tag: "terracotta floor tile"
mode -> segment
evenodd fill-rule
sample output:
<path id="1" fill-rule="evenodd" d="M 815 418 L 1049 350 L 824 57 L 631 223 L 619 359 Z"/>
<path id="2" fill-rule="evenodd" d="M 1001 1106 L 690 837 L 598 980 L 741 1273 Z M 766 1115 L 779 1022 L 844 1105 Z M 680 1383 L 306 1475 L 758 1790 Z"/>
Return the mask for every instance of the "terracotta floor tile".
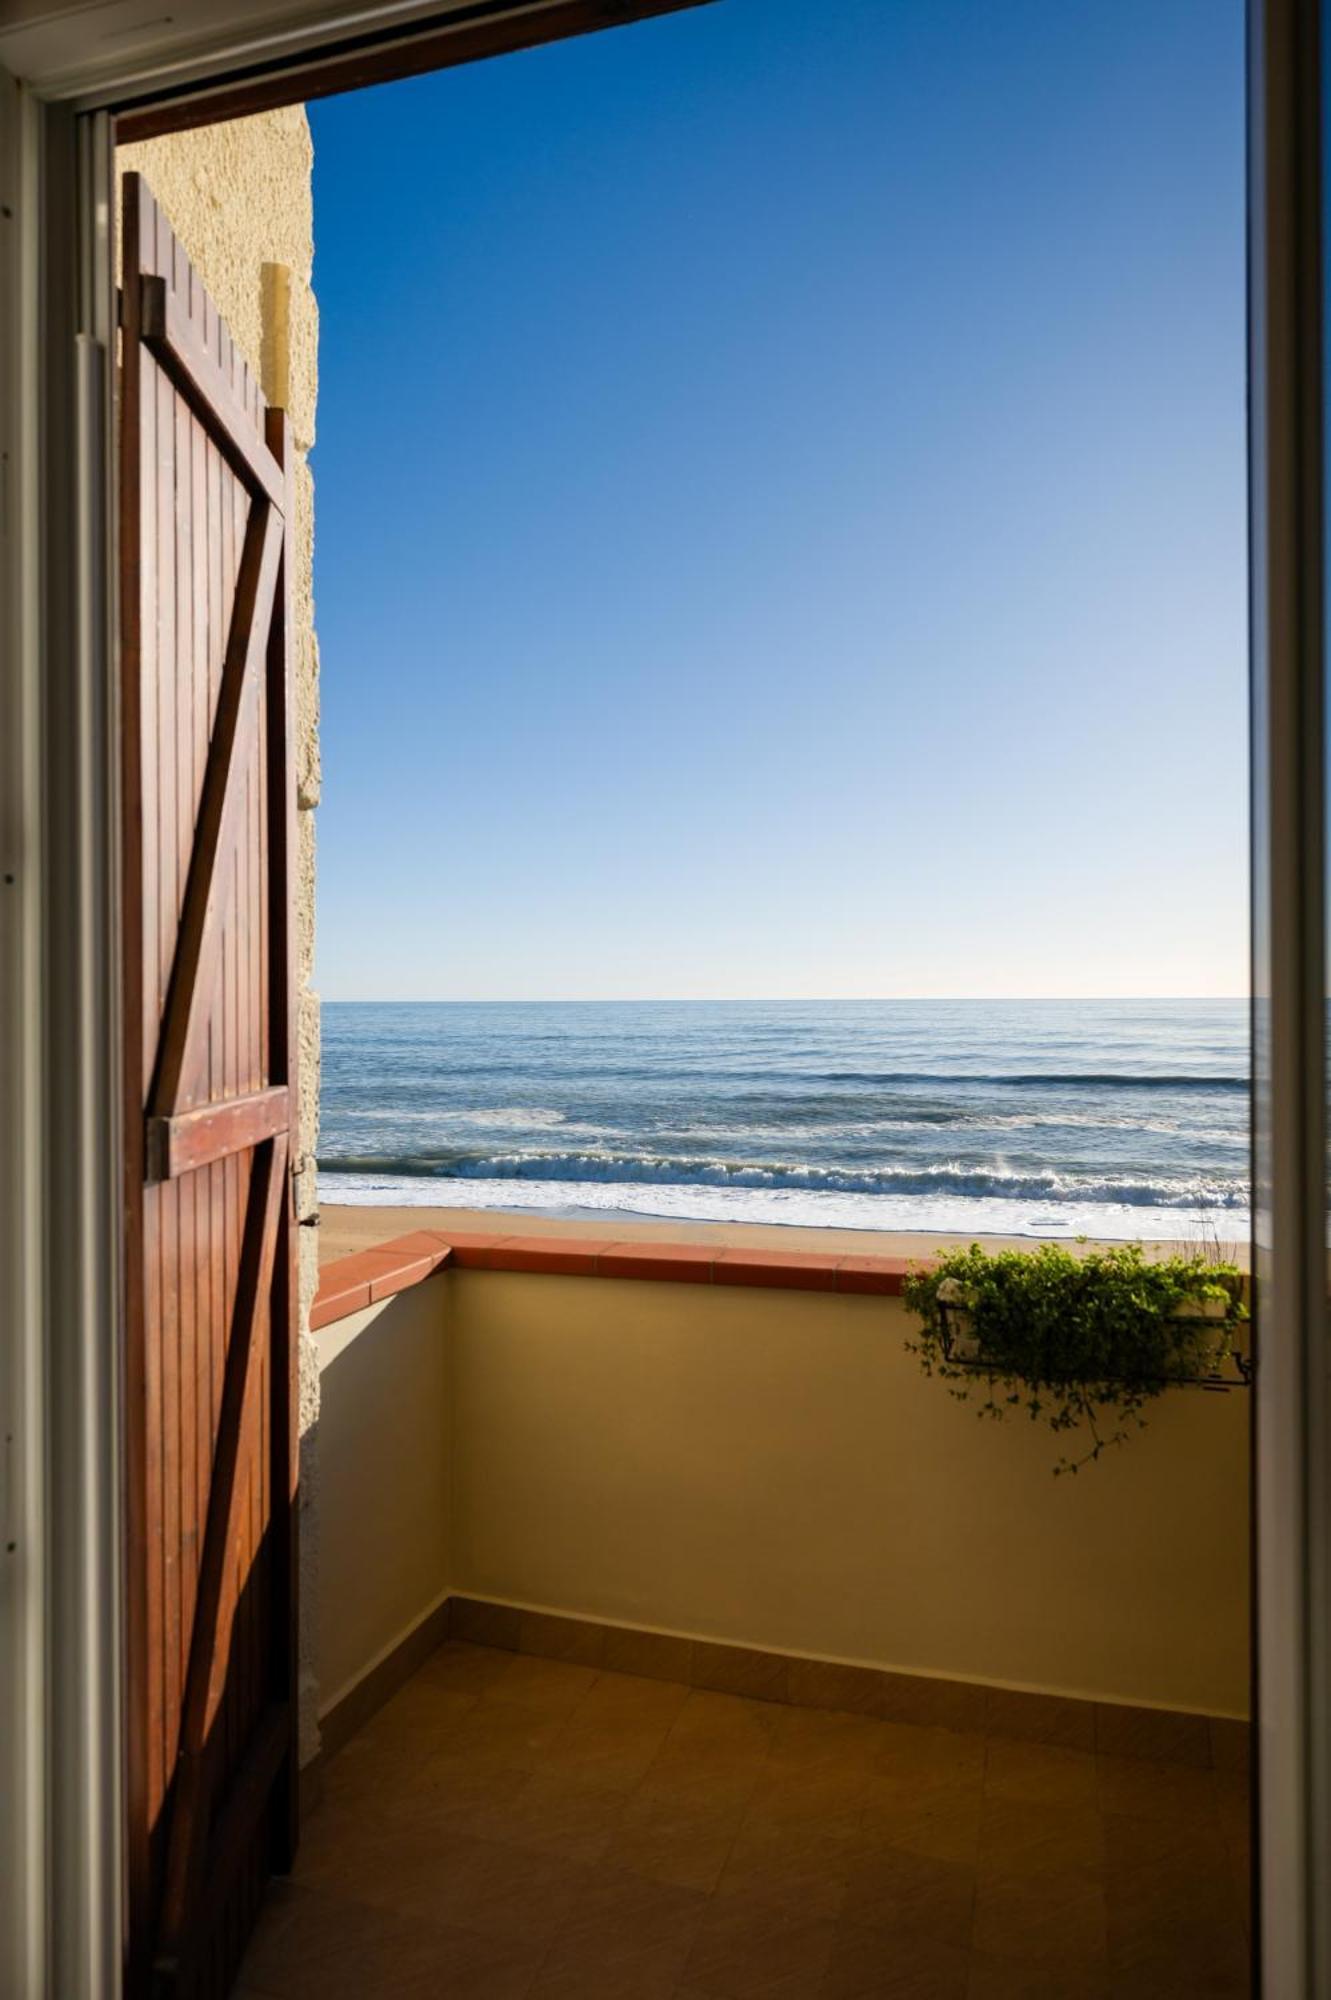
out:
<path id="1" fill-rule="evenodd" d="M 906 1935 L 844 1923 L 837 1925 L 828 1968 L 819 1991 L 824 2000 L 965 2000 L 970 1956 L 964 1948 L 915 1934 Z"/>
<path id="2" fill-rule="evenodd" d="M 470 1839 L 457 1847 L 430 1876 L 434 1910 L 443 1921 L 482 1934 L 550 1946 L 561 1931 L 573 1901 L 593 1877 L 589 1866 L 529 1847 Z"/>
<path id="3" fill-rule="evenodd" d="M 278 2000 L 368 2000 L 368 1996 L 393 1994 L 396 2000 L 436 2000 L 444 1992 L 464 2000 L 521 2000 L 529 1993 L 539 1964 L 539 1954 L 510 1942 L 483 1941 L 445 1926 L 416 1921 L 311 1890 L 289 1887 L 272 1894 L 242 1968 L 241 1979 Z"/>
<path id="4" fill-rule="evenodd" d="M 1088 1753 L 1051 1745 L 995 1738 L 989 1744 L 984 1781 L 986 1796 L 1037 1805 L 1095 1808 L 1098 1802 L 1096 1758 Z"/>
<path id="5" fill-rule="evenodd" d="M 974 1864 L 978 1854 L 985 1796 L 977 1785 L 966 1783 L 937 1783 L 916 1786 L 906 1780 L 895 1779 L 871 1784 L 860 1809 L 861 1840 L 866 1847 L 891 1847 L 943 1860 Z"/>
<path id="6" fill-rule="evenodd" d="M 567 1726 L 565 1717 L 533 1705 L 513 1703 L 495 1696 L 486 1696 L 455 1726 L 439 1731 L 431 1754 L 440 1761 L 505 1763 L 532 1770 L 552 1748 Z"/>
<path id="7" fill-rule="evenodd" d="M 822 1824 L 807 1826 L 756 1819 L 750 1813 L 740 1827 L 715 1889 L 716 1896 L 783 1899 L 802 1912 L 834 1917 L 841 1913 L 852 1855 L 848 1840 Z"/>
<path id="8" fill-rule="evenodd" d="M 490 1696 L 511 1705 L 523 1706 L 566 1719 L 596 1683 L 598 1668 L 563 1660 L 552 1660 L 514 1653 L 489 1692 Z"/>
<path id="9" fill-rule="evenodd" d="M 843 1916 L 854 1925 L 912 1936 L 922 1936 L 960 1947 L 969 1945 L 975 1898 L 975 1874 L 965 1863 L 937 1859 L 906 1850 L 884 1849 L 857 1857 L 848 1870 Z"/>
<path id="10" fill-rule="evenodd" d="M 779 1710 L 772 1726 L 771 1757 L 774 1764 L 796 1768 L 831 1763 L 840 1764 L 872 1774 L 893 1738 L 893 1726 L 857 1713 L 813 1708 L 790 1707 Z"/>
<path id="11" fill-rule="evenodd" d="M 871 1772 L 858 1762 L 827 1761 L 822 1763 L 792 1765 L 770 1759 L 762 1766 L 749 1801 L 751 1813 L 794 1824 L 814 1822 L 831 1824 L 841 1820 L 856 1820 L 873 1783 Z"/>
<path id="12" fill-rule="evenodd" d="M 632 1722 L 670 1727 L 690 1697 L 691 1690 L 686 1684 L 621 1672 L 603 1671 L 573 1713 L 578 1722 L 595 1722 L 612 1727 Z"/>
<path id="13" fill-rule="evenodd" d="M 1111 1889 L 1125 1898 L 1135 1893 L 1148 1894 L 1155 1900 L 1175 1896 L 1187 1907 L 1195 1907 L 1198 1898 L 1218 1897 L 1223 1909 L 1233 1905 L 1226 1869 L 1227 1843 L 1218 1821 L 1174 1818 L 1145 1818 L 1113 1814 L 1104 1815 L 1106 1880 Z"/>
<path id="14" fill-rule="evenodd" d="M 668 1734 L 668 1724 L 636 1719 L 611 1723 L 585 1718 L 580 1707 L 547 1747 L 543 1760 L 547 1768 L 587 1784 L 596 1784 L 628 1791 L 642 1780 L 664 1748 Z"/>
<path id="15" fill-rule="evenodd" d="M 651 1796 L 697 1807 L 721 1810 L 746 1807 L 760 1778 L 762 1766 L 758 1760 L 728 1757 L 700 1757 L 685 1748 L 673 1747 L 668 1743 L 644 1775 L 640 1789 Z"/>
<path id="16" fill-rule="evenodd" d="M 450 1684 L 447 1680 L 416 1674 L 366 1723 L 362 1733 L 374 1740 L 387 1740 L 396 1735 L 417 1735 L 454 1721 L 467 1713 L 483 1695 L 484 1689 Z"/>
<path id="17" fill-rule="evenodd" d="M 1098 1876 L 1088 1872 L 1033 1869 L 1027 1872 L 981 1870 L 977 1875 L 973 1943 L 978 1952 L 1033 1963 L 1041 1961 L 1094 1970 L 1105 1969 L 1107 1950 L 1107 1915 L 1104 1885 Z"/>
<path id="18" fill-rule="evenodd" d="M 439 1647 L 421 1667 L 414 1678 L 417 1684 L 436 1684 L 446 1689 L 478 1695 L 491 1690 L 513 1657 L 510 1652 L 479 1646 L 460 1640 L 449 1640 Z"/>
<path id="19" fill-rule="evenodd" d="M 1139 1818 L 1170 1818 L 1193 1826 L 1219 1817 L 1217 1784 L 1211 1771 L 1180 1764 L 1158 1763 L 1145 1760 L 1103 1756 L 1097 1760 L 1099 1800 L 1104 1812 Z"/>
<path id="20" fill-rule="evenodd" d="M 473 1693 L 413 1678 L 330 1760 L 329 1771 L 340 1760 L 383 1758 L 386 1769 L 394 1760 L 409 1761 L 460 1729 L 479 1704 L 479 1697 Z"/>
<path id="21" fill-rule="evenodd" d="M 380 1818 L 414 1828 L 417 1838 L 427 1838 L 432 1829 L 443 1833 L 472 1831 L 477 1818 L 510 1802 L 531 1775 L 526 1765 L 511 1755 L 464 1756 L 443 1753 L 424 1759 L 400 1779 L 375 1804 L 375 1814 Z"/>
<path id="22" fill-rule="evenodd" d="M 778 1723 L 784 1712 L 780 1705 L 710 1690 L 692 1689 L 671 1727 L 672 1741 L 701 1749 L 726 1750 L 765 1757 L 770 1751 Z"/>
<path id="23" fill-rule="evenodd" d="M 479 1837 L 528 1846 L 579 1862 L 598 1863 L 610 1846 L 625 1803 L 625 1793 L 604 1786 L 571 1781 L 561 1774 L 545 1768 L 524 1776 L 509 1797 L 478 1808 L 469 1819 L 468 1830 Z"/>
<path id="24" fill-rule="evenodd" d="M 674 1977 L 679 1953 L 654 1946 L 640 1946 L 620 1958 L 607 1961 L 597 1953 L 588 1958 L 570 1959 L 557 1951 L 550 1955 L 539 1971 L 531 1992 L 532 2000 L 673 2000 L 678 1990 Z"/>
<path id="25" fill-rule="evenodd" d="M 1213 1777 L 1217 1810 L 1222 1825 L 1228 1837 L 1240 1837 L 1246 1839 L 1250 1836 L 1252 1801 L 1250 1779 L 1244 1774 L 1217 1771 Z"/>
<path id="26" fill-rule="evenodd" d="M 1101 1970 L 1075 1967 L 1066 1963 L 1045 1963 L 993 1957 L 976 1952 L 971 1958 L 966 2000 L 1111 2000 L 1112 1989 L 1108 1973 Z"/>
<path id="27" fill-rule="evenodd" d="M 307 1879 L 319 1892 L 422 1921 L 451 1923 L 454 1889 L 476 1844 L 470 1835 L 436 1828 L 423 1831 L 411 1822 L 365 1822 L 360 1833 L 343 1842 L 326 1843 L 321 1856 L 302 1857 L 296 1879 L 302 1886 Z"/>
<path id="28" fill-rule="evenodd" d="M 294 1884 L 275 1894 L 241 1978 L 258 2000 L 375 2000 L 379 1994 L 474 2000 L 853 2000 L 1247 2000 L 1248 1810 L 1243 1774 L 1160 1760 L 1088 1753 L 1055 1741 L 1068 1718 L 1041 1698 L 1000 1704 L 995 1734 L 777 1704 L 636 1675 L 450 1641 L 324 1769 L 324 1804 L 308 1820 Z"/>
<path id="29" fill-rule="evenodd" d="M 680 1978 L 708 1904 L 703 1893 L 650 1880 L 620 1869 L 607 1868 L 597 1871 L 572 1899 L 566 1919 L 541 1966 L 535 1990 L 543 1996 L 622 1993 L 627 2000 L 648 2000 L 671 1995 Z"/>
<path id="30" fill-rule="evenodd" d="M 1240 1923 L 1217 1921 L 1203 1914 L 1192 1916 L 1177 1909 L 1148 1926 L 1138 1918 L 1126 1924 L 1111 1911 L 1109 1929 L 1109 1967 L 1115 1993 L 1145 2000 L 1193 2000 L 1193 1996 L 1207 1996 L 1207 2000 L 1245 2000 L 1251 1987 L 1248 1940 Z"/>
<path id="31" fill-rule="evenodd" d="M 804 1913 L 780 1899 L 717 1896 L 710 1900 L 684 1972 L 684 1983 L 724 2000 L 817 2000 L 830 1964 L 837 1926 L 831 1919 Z"/>
<path id="32" fill-rule="evenodd" d="M 987 1739 L 980 1733 L 886 1722 L 882 1726 L 875 1759 L 876 1772 L 885 1779 L 898 1778 L 921 1784 L 947 1783 L 952 1784 L 983 1783 L 988 1750 Z"/>
<path id="33" fill-rule="evenodd" d="M 357 1806 L 326 1797 L 302 1825 L 297 1870 L 298 1886 L 334 1895 L 363 1900 L 359 1893 L 362 1877 L 368 1869 L 372 1879 L 376 1846 L 385 1841 L 391 1842 L 399 1837 L 391 1820 L 373 1819 Z"/>
<path id="34" fill-rule="evenodd" d="M 1014 1866 L 1024 1870 L 1043 1867 L 1064 1871 L 1072 1867 L 1098 1873 L 1106 1866 L 1105 1819 L 1096 1806 L 1066 1806 L 1036 1805 L 1002 1796 L 987 1795 L 981 1817 L 979 1863 L 991 1872 Z"/>
<path id="35" fill-rule="evenodd" d="M 742 1805 L 700 1805 L 640 1788 L 626 1803 L 609 1846 L 607 1858 L 617 1866 L 652 1879 L 710 1893 L 714 1889 L 733 1846 L 745 1811 Z"/>

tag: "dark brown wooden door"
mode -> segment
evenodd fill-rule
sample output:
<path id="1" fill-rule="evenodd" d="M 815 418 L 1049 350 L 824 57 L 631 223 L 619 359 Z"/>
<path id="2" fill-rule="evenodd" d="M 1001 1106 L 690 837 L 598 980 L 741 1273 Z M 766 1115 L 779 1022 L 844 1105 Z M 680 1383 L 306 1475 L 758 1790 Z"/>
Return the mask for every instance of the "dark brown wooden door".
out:
<path id="1" fill-rule="evenodd" d="M 123 195 L 120 570 L 122 635 L 124 1021 L 127 1185 L 128 1719 L 130 1893 L 128 1985 L 132 1994 L 225 1994 L 271 1870 L 289 1867 L 295 1841 L 296 1297 L 290 1162 L 296 1097 L 291 900 L 295 808 L 287 640 L 289 450 L 283 413 L 270 410 L 145 182 L 127 175 Z"/>

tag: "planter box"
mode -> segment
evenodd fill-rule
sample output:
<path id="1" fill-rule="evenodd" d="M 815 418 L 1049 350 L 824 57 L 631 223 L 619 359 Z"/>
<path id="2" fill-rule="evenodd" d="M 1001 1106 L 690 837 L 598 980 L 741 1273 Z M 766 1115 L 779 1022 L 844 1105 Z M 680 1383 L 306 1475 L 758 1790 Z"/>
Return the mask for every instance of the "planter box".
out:
<path id="1" fill-rule="evenodd" d="M 965 1287 L 956 1279 L 947 1279 L 939 1289 L 937 1296 L 943 1352 L 950 1365 L 982 1374 L 999 1372 L 985 1357 L 973 1314 L 966 1302 Z M 1227 1358 L 1223 1370 L 1203 1376 L 1183 1374 L 1161 1378 L 1172 1386 L 1201 1388 L 1221 1392 L 1251 1386 L 1254 1365 L 1251 1355 L 1236 1351 Z M 1194 1324 L 1200 1321 L 1223 1323 L 1230 1314 L 1226 1302 L 1218 1299 L 1197 1299 L 1171 1316 L 1171 1324 Z"/>

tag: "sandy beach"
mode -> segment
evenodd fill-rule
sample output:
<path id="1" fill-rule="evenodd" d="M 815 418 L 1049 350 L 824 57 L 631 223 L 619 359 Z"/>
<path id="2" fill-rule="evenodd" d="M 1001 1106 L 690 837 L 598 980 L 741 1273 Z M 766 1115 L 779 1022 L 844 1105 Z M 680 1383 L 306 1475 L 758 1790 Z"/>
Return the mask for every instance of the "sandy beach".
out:
<path id="1" fill-rule="evenodd" d="M 323 1205 L 319 1231 L 321 1264 L 420 1228 L 448 1231 L 499 1230 L 526 1236 L 574 1233 L 618 1240 L 664 1238 L 674 1241 L 764 1246 L 777 1249 L 903 1256 L 927 1261 L 941 1250 L 978 1241 L 989 1248 L 1031 1249 L 1036 1239 L 1029 1236 L 977 1236 L 922 1232 L 885 1232 L 857 1229 L 700 1222 L 674 1219 L 650 1221 L 605 1210 L 570 1211 L 558 1216 L 526 1210 L 470 1209 L 450 1207 Z M 1162 1255 L 1197 1249 L 1181 1232 L 1179 1241 L 1148 1244 L 1150 1253 Z M 1247 1246 L 1224 1244 L 1225 1253 L 1246 1268 Z"/>

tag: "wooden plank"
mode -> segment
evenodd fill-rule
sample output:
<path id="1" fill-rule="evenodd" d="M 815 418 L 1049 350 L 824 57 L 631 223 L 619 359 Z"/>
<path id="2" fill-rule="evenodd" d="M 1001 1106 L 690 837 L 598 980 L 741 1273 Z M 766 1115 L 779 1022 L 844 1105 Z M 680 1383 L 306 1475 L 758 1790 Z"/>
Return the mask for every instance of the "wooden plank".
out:
<path id="1" fill-rule="evenodd" d="M 201 1929 L 207 1930 L 209 1916 L 221 1908 L 233 1876 L 253 1844 L 293 1732 L 294 1718 L 287 1703 L 275 1700 L 264 1711 L 248 1751 L 215 1818 L 204 1870 L 206 1887 L 200 1913 Z"/>
<path id="2" fill-rule="evenodd" d="M 182 303 L 179 291 L 160 275 L 142 277 L 141 336 L 176 387 L 205 424 L 234 469 L 250 487 L 262 491 L 275 506 L 283 505 L 283 476 L 256 425 L 256 415 L 210 355 L 197 324 Z"/>
<path id="3" fill-rule="evenodd" d="M 155 375 L 157 399 L 156 519 L 158 576 L 157 619 L 157 733 L 158 815 L 154 847 L 158 880 L 158 1006 L 166 989 L 175 941 L 188 845 L 179 796 L 178 740 L 187 705 L 181 685 L 177 577 L 177 396 L 160 368 Z M 179 1711 L 188 1633 L 182 1618 L 181 1593 L 179 1252 L 178 1205 L 173 1193 L 159 1191 L 154 1206 L 158 1309 L 152 1327 L 159 1387 L 161 1622 L 157 1673 L 160 1681 L 162 1782 L 164 1791 L 176 1758 Z M 159 204 L 155 214 L 154 255 L 160 270 L 173 271 L 175 240 Z"/>
<path id="4" fill-rule="evenodd" d="M 289 726 L 268 712 L 290 692 L 273 663 L 285 662 L 289 461 L 285 436 L 145 183 L 125 177 L 123 254 L 121 607 L 123 621 L 125 1026 L 129 1673 L 129 1985 L 141 1991 L 160 1942 L 164 1967 L 182 1938 L 192 1941 L 189 1981 L 163 1974 L 162 1989 L 221 1995 L 238 1959 L 274 1855 L 274 1822 L 286 1822 L 286 1769 L 294 1760 L 295 1686 L 287 1625 L 295 1594 L 289 1517 L 277 1499 L 296 1384 L 284 1378 L 294 1348 L 288 1124 L 294 1111 L 294 1051 L 287 1046 L 292 956 L 275 950 L 275 908 L 286 906 L 293 846 L 269 835 L 295 804 Z M 237 1850 L 225 1891 L 204 1882 L 223 1823 Z M 150 301 L 153 351 L 141 315 Z"/>
<path id="5" fill-rule="evenodd" d="M 290 1098 L 287 1086 L 277 1084 L 228 1101 L 206 1103 L 194 1110 L 169 1116 L 150 1116 L 147 1121 L 146 1152 L 148 1179 L 156 1181 L 173 1180 L 259 1144 L 288 1129 L 290 1114 Z"/>
<path id="6" fill-rule="evenodd" d="M 185 1674 L 195 1606 L 198 1547 L 207 1502 L 206 1482 L 201 1492 L 193 1450 L 195 1427 L 196 1343 L 198 1339 L 196 1221 L 193 1183 L 170 1190 L 163 1203 L 172 1211 L 175 1234 L 175 1293 L 177 1320 L 174 1365 L 176 1398 L 177 1586 L 179 1637 L 172 1663 L 173 1706 L 178 1704 Z M 177 884 L 187 880 L 197 807 L 196 756 L 199 710 L 196 687 L 194 452 L 193 435 L 197 425 L 184 399 L 173 396 L 175 488 L 174 513 L 175 554 L 177 723 L 175 749 Z M 189 293 L 192 272 L 178 242 L 173 243 L 174 281 Z"/>
<path id="7" fill-rule="evenodd" d="M 282 547 L 282 518 L 276 509 L 257 501 L 252 511 L 242 558 L 229 643 L 166 1003 L 151 1101 L 154 1115 L 168 1116 L 181 1108 L 181 1080 L 194 1053 L 211 998 L 220 947 L 220 917 L 226 901 L 227 874 L 233 871 L 236 824 L 243 804 L 247 753 L 251 742 Z"/>
<path id="8" fill-rule="evenodd" d="M 268 1057 L 272 1074 L 286 1079 L 290 1098 L 290 1163 L 296 1169 L 301 1163 L 299 1036 L 295 894 L 298 843 L 295 771 L 295 730 L 291 635 L 292 568 L 287 545 L 266 664 L 268 688 L 267 799 L 269 890 L 266 973 L 269 994 Z M 299 1344 L 296 1333 L 299 1302 L 299 1245 L 291 1175 L 284 1193 L 272 1304 L 270 1481 L 268 1501 L 273 1551 L 273 1681 L 294 1717 L 299 1703 Z M 299 1771 L 297 1738 L 293 1730 L 287 1749 L 272 1826 L 272 1867 L 286 1873 L 294 1864 L 299 1832 Z M 270 410 L 267 420 L 269 446 L 283 467 L 290 491 L 293 457 L 286 413 Z M 284 517 L 291 522 L 294 510 L 288 503 Z"/>
<path id="9" fill-rule="evenodd" d="M 159 1978 L 187 1988 L 213 1949 L 215 1927 L 224 1917 L 238 1877 L 257 1847 L 261 1848 L 260 1830 L 293 1725 L 290 1712 L 282 1702 L 273 1702 L 264 1710 L 215 1820 L 202 1873 L 204 1886 L 199 1910 L 189 1933 L 174 1950 L 159 1953 L 155 1967 Z"/>
<path id="10" fill-rule="evenodd" d="M 144 1331 L 147 1321 L 146 1221 L 142 1163 L 142 1121 L 147 1082 L 145 964 L 155 924 L 145 898 L 144 825 L 151 808 L 145 797 L 146 647 L 152 641 L 143 610 L 153 600 L 144 522 L 152 457 L 153 363 L 146 361 L 138 336 L 138 286 L 125 298 L 120 381 L 119 529 L 121 862 L 123 872 L 121 990 L 122 1016 L 122 1121 L 125 1137 L 125 1307 L 128 1331 L 125 1371 L 126 1539 L 126 1893 L 129 1916 L 126 1983 L 135 1990 L 145 1976 L 152 1895 L 149 1555 L 151 1532 L 147 1360 Z M 126 273 L 139 269 L 150 195 L 138 176 L 126 177 L 122 199 L 122 246 Z"/>
<path id="11" fill-rule="evenodd" d="M 209 1735 L 225 1683 L 234 1605 L 227 1606 L 227 1569 L 232 1547 L 246 1413 L 262 1305 L 271 1285 L 278 1221 L 286 1179 L 287 1149 L 285 1135 L 279 1135 L 258 1151 L 253 1170 L 240 1275 L 228 1355 L 198 1589 L 197 1607 L 182 1712 L 180 1750 L 170 1822 L 160 1934 L 167 1956 L 177 1957 L 198 1899 L 201 1868 L 205 1857 L 208 1807 L 206 1760 Z"/>

